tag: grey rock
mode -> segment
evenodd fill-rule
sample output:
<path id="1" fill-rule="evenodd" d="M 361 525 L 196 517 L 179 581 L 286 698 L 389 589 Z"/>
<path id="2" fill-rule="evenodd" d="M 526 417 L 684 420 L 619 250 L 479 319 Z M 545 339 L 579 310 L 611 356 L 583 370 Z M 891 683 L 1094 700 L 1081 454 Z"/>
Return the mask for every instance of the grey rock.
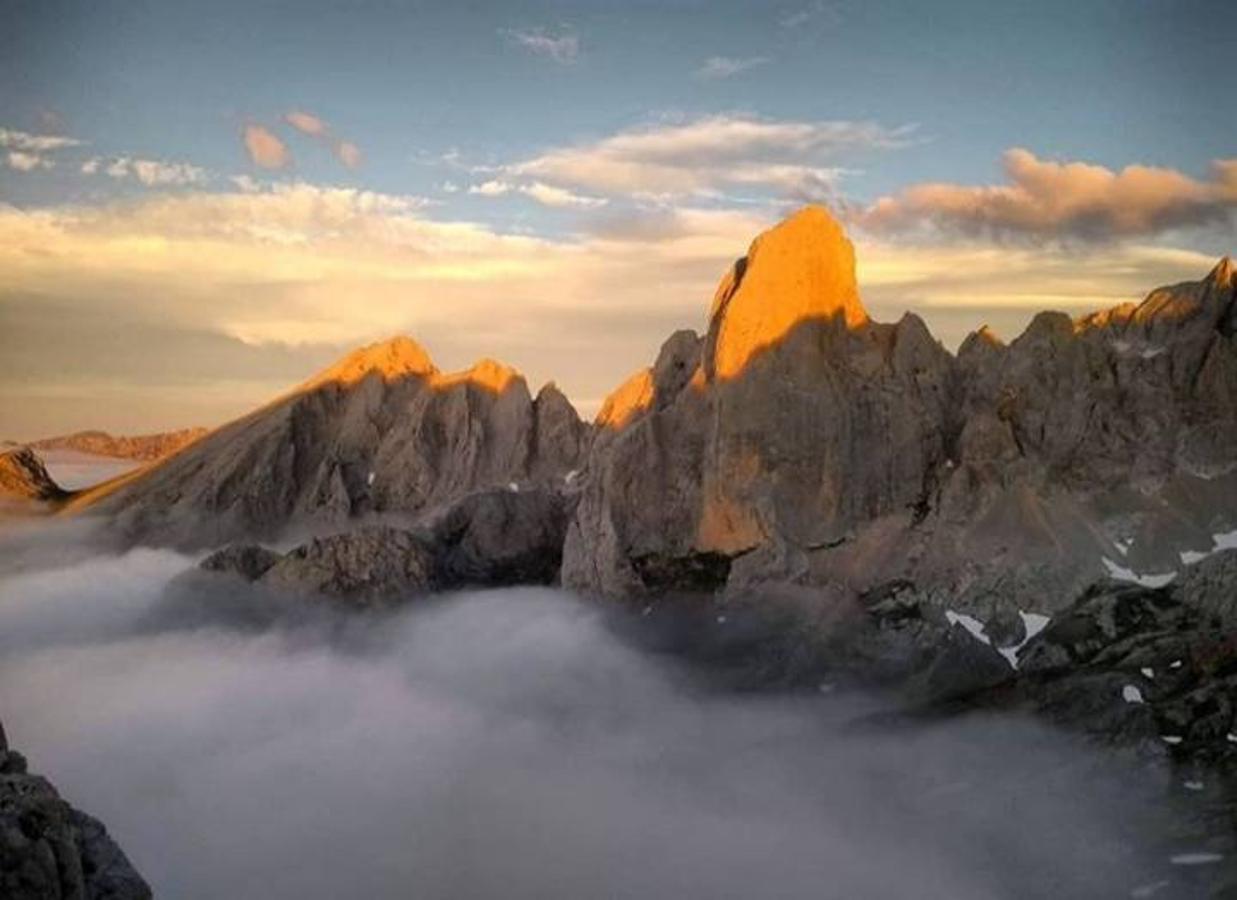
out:
<path id="1" fill-rule="evenodd" d="M 152 895 L 150 889 L 100 822 L 68 805 L 45 778 L 27 772 L 24 758 L 9 749 L 0 727 L 0 895 L 9 900 L 148 900 Z"/>
<path id="2" fill-rule="evenodd" d="M 292 593 L 311 594 L 346 600 L 353 605 L 372 608 L 386 606 L 428 591 L 434 586 L 434 553 L 419 535 L 400 529 L 384 526 L 367 526 L 349 532 L 313 539 L 283 555 L 260 576 L 260 583 L 275 590 Z"/>
<path id="3" fill-rule="evenodd" d="M 75 496 L 69 511 L 104 516 L 126 540 L 194 547 L 215 546 L 236 540 L 273 540 L 295 527 L 317 532 L 342 528 L 369 514 L 417 515 L 447 504 L 479 489 L 510 484 L 562 484 L 571 470 L 581 468 L 591 433 L 557 389 L 547 385 L 533 401 L 522 375 L 499 363 L 485 359 L 463 373 L 439 373 L 422 349 L 407 337 L 360 349 L 289 393 L 118 482 Z"/>

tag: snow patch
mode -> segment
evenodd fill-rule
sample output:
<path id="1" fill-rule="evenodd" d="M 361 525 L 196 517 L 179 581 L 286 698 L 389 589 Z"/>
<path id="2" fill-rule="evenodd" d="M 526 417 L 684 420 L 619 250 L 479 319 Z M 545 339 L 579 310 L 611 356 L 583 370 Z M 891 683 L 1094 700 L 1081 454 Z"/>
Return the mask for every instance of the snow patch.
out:
<path id="1" fill-rule="evenodd" d="M 1237 529 L 1231 531 L 1213 534 L 1212 538 L 1213 544 L 1211 548 L 1205 551 L 1195 551 L 1191 550 L 1183 551 L 1179 554 L 1183 564 L 1190 565 L 1198 562 L 1222 550 L 1229 549 L 1237 549 Z"/>
<path id="2" fill-rule="evenodd" d="M 1172 745 L 1178 745 L 1183 742 L 1183 738 L 1178 735 L 1162 735 L 1161 738 L 1164 743 Z"/>
<path id="3" fill-rule="evenodd" d="M 1139 688 L 1134 685 L 1125 685 L 1122 691 L 1122 697 L 1125 702 L 1133 704 L 1141 704 L 1145 702 L 1142 694 Z"/>
<path id="4" fill-rule="evenodd" d="M 1204 782 L 1193 780 L 1183 782 L 1183 787 L 1191 791 L 1195 791 L 1195 792 L 1204 790 L 1205 787 Z"/>
<path id="5" fill-rule="evenodd" d="M 375 471 L 370 471 L 367 476 L 366 482 L 368 486 L 372 486 L 375 480 Z"/>
<path id="6" fill-rule="evenodd" d="M 1120 565 L 1106 557 L 1102 557 L 1102 561 L 1109 573 L 1109 577 L 1115 580 L 1133 583 L 1150 588 L 1160 588 L 1172 582 L 1177 576 L 1177 572 L 1161 573 L 1156 574 L 1150 573 L 1137 573 L 1130 569 Z"/>
<path id="7" fill-rule="evenodd" d="M 972 616 L 947 609 L 945 616 L 950 625 L 960 625 L 977 640 L 991 646 L 991 640 L 986 634 L 985 626 Z"/>
<path id="8" fill-rule="evenodd" d="M 520 489 L 518 483 L 513 481 L 508 484 L 508 490 L 513 493 L 519 493 Z"/>

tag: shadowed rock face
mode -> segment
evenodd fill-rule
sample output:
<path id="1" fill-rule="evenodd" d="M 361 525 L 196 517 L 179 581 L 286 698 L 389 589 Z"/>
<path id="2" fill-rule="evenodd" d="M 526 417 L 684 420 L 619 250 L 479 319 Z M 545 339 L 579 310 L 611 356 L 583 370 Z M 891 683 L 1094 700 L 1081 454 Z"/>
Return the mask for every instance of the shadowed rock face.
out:
<path id="1" fill-rule="evenodd" d="M 46 778 L 28 773 L 25 757 L 10 749 L 0 726 L 0 895 L 8 900 L 150 900 L 151 891 L 100 822 L 66 804 Z"/>
<path id="2" fill-rule="evenodd" d="M 439 374 L 420 347 L 405 337 L 359 350 L 284 397 L 212 433 L 176 455 L 75 498 L 69 508 L 107 515 L 129 539 L 186 545 L 210 545 L 243 538 L 270 539 L 292 524 L 313 528 L 338 527 L 366 513 L 419 514 L 451 502 L 477 489 L 515 483 L 563 484 L 570 470 L 581 467 L 590 432 L 561 393 L 549 384 L 533 399 L 521 375 L 489 359 L 462 373 Z"/>
<path id="3" fill-rule="evenodd" d="M 27 446 L 0 454 L 0 499 L 51 501 L 63 499 L 68 494 L 56 484 L 35 452 Z"/>
<path id="4" fill-rule="evenodd" d="M 563 582 L 574 588 L 620 596 L 660 592 L 669 572 L 697 573 L 694 561 L 715 554 L 730 560 L 724 586 L 731 595 L 778 585 L 839 584 L 856 594 L 897 576 L 956 594 L 961 605 L 993 614 L 1055 602 L 1103 574 L 1104 555 L 1142 572 L 1175 563 L 1178 549 L 1206 544 L 1237 507 L 1237 357 L 1233 265 L 1225 259 L 1204 281 L 1159 289 L 1145 301 L 1076 321 L 1060 313 L 1043 313 L 1009 346 L 984 329 L 968 337 L 956 358 L 945 351 L 913 314 L 893 325 L 871 322 L 858 300 L 851 244 L 823 210 L 809 208 L 758 238 L 719 286 L 704 339 L 678 332 L 664 347 L 656 365 L 634 377 L 604 406 L 580 502 L 564 551 Z"/>

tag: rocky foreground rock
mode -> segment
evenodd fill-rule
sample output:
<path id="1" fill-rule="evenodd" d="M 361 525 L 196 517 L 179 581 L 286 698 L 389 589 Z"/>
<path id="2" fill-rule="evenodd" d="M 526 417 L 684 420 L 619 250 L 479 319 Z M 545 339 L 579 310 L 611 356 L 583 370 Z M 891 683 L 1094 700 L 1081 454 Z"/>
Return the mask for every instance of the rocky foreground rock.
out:
<path id="1" fill-rule="evenodd" d="M 45 778 L 28 772 L 25 757 L 9 748 L 0 725 L 0 896 L 8 900 L 147 900 L 152 896 L 150 889 L 100 822 L 68 805 Z"/>

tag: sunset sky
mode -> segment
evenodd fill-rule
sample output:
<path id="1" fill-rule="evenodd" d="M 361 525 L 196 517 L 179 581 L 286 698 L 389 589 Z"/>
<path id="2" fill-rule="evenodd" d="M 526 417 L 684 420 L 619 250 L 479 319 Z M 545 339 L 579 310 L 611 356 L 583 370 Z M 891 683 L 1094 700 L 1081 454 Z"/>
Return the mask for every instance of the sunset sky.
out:
<path id="1" fill-rule="evenodd" d="M 756 2 L 129 2 L 8 0 L 0 13 L 0 438 L 24 439 L 87 427 L 129 432 L 219 423 L 294 384 L 356 344 L 407 332 L 446 370 L 492 355 L 525 371 L 532 387 L 554 378 L 586 415 L 676 327 L 701 328 L 716 281 L 757 232 L 803 202 L 823 202 L 844 220 L 856 243 L 864 302 L 878 320 L 918 311 L 949 348 L 985 321 L 1009 339 L 1042 307 L 1078 312 L 1141 296 L 1157 284 L 1202 277 L 1220 255 L 1237 251 L 1237 140 L 1229 2 L 873 3 L 808 0 Z"/>

